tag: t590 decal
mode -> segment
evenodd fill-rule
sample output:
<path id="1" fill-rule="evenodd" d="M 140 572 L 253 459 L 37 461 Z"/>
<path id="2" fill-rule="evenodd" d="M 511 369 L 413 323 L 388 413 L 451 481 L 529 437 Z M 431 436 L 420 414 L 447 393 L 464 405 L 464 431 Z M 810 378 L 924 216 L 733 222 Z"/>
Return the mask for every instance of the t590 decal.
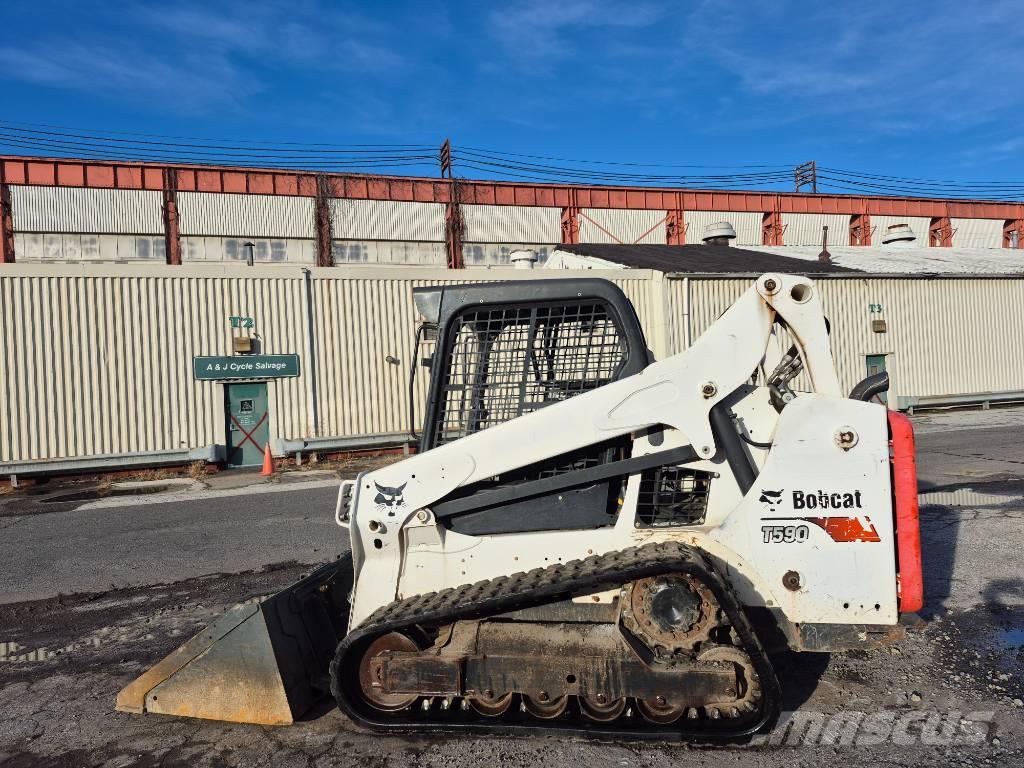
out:
<path id="1" fill-rule="evenodd" d="M 881 539 L 870 518 L 866 517 L 829 516 L 824 517 L 768 518 L 762 518 L 763 521 L 787 521 L 791 523 L 798 521 L 803 521 L 817 526 L 824 530 L 835 542 L 880 542 Z"/>

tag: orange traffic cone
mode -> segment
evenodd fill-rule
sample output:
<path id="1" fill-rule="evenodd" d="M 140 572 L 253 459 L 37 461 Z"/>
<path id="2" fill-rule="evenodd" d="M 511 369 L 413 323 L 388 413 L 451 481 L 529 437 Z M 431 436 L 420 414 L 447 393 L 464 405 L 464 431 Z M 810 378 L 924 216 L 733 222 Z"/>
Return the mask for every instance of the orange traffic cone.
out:
<path id="1" fill-rule="evenodd" d="M 271 476 L 274 472 L 274 464 L 270 446 L 268 441 L 265 445 L 264 459 L 261 474 L 263 476 Z"/>

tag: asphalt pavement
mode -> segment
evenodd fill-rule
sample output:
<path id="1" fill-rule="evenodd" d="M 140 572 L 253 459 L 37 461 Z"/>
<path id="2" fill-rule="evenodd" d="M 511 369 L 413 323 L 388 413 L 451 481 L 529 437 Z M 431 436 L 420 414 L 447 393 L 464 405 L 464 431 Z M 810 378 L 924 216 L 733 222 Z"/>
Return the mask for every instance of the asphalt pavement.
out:
<path id="1" fill-rule="evenodd" d="M 441 733 L 367 734 L 327 702 L 287 729 L 113 712 L 116 691 L 235 604 L 270 594 L 293 582 L 307 566 L 336 556 L 347 544 L 332 518 L 338 476 L 294 474 L 268 483 L 244 474 L 226 474 L 206 481 L 212 488 L 181 488 L 152 496 L 54 504 L 19 495 L 0 500 L 0 765 L 21 768 L 64 766 L 292 766 L 334 768 L 357 765 L 445 768 L 455 765 L 561 765 L 577 768 L 675 768 L 713 764 L 823 768 L 839 763 L 858 767 L 1024 765 L 1024 583 L 1019 560 L 1024 544 L 1024 484 L 1018 470 L 1024 462 L 1024 409 L 928 413 L 916 417 L 927 603 L 922 618 L 895 647 L 830 654 L 780 654 L 772 658 L 783 685 L 783 719 L 773 732 L 749 745 L 708 750 L 655 743 Z"/>
<path id="2" fill-rule="evenodd" d="M 70 594 L 174 582 L 208 574 L 242 572 L 281 562 L 314 564 L 332 560 L 348 549 L 348 534 L 333 521 L 339 478 L 317 475 L 307 481 L 282 484 L 253 483 L 234 488 L 155 494 L 138 501 L 115 498 L 78 505 L 58 504 L 60 511 L 39 510 L 43 503 L 34 504 L 25 514 L 0 517 L 0 604 Z"/>
<path id="3" fill-rule="evenodd" d="M 353 472 L 291 473 L 268 483 L 254 473 L 227 473 L 210 477 L 203 486 L 142 497 L 117 497 L 60 505 L 33 504 L 25 514 L 0 515 L 0 603 L 46 598 L 52 596 L 168 583 L 216 573 L 238 573 L 278 563 L 316 564 L 333 559 L 348 549 L 347 535 L 332 520 L 340 477 L 355 476 Z M 931 412 L 915 416 L 921 498 L 924 517 L 928 592 L 940 606 L 956 600 L 966 607 L 983 600 L 989 568 L 978 568 L 979 557 L 1008 573 L 1015 572 L 1019 559 L 1024 460 L 1024 407 L 989 410 Z M 951 597 L 950 579 L 964 579 L 972 585 Z"/>

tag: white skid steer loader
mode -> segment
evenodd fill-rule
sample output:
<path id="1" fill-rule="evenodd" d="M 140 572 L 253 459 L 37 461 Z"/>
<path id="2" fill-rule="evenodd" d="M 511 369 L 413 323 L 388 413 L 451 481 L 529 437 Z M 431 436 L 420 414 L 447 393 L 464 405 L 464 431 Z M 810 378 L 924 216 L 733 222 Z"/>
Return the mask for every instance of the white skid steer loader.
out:
<path id="1" fill-rule="evenodd" d="M 349 533 L 352 553 L 260 604 L 237 608 L 129 685 L 118 697 L 118 709 L 261 723 L 290 723 L 328 689 L 353 721 L 373 729 L 575 733 L 606 738 L 737 739 L 770 726 L 780 707 L 780 686 L 765 647 L 817 652 L 877 646 L 900 638 L 900 614 L 918 611 L 923 601 L 913 436 L 908 419 L 871 400 L 888 386 L 884 375 L 868 378 L 846 397 L 840 391 L 817 287 L 803 276 L 763 275 L 687 351 L 653 363 L 633 308 L 619 289 L 603 279 L 557 279 L 416 289 L 415 299 L 427 332 L 437 337 L 419 454 L 342 484 L 335 518 Z"/>

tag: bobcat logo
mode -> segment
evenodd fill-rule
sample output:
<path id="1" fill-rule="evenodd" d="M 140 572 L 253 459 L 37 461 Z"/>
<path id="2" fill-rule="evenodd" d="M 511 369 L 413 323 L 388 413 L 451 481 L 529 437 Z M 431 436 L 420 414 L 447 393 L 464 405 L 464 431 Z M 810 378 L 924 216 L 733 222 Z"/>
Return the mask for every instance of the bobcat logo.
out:
<path id="1" fill-rule="evenodd" d="M 780 503 L 784 489 L 776 491 L 762 489 L 762 492 L 759 501 L 766 504 L 770 512 L 774 513 L 778 504 Z"/>
<path id="2" fill-rule="evenodd" d="M 404 489 L 407 483 L 397 487 L 385 487 L 375 482 L 374 484 L 378 492 L 374 500 L 377 505 L 379 510 L 394 510 L 405 505 L 403 494 Z"/>

